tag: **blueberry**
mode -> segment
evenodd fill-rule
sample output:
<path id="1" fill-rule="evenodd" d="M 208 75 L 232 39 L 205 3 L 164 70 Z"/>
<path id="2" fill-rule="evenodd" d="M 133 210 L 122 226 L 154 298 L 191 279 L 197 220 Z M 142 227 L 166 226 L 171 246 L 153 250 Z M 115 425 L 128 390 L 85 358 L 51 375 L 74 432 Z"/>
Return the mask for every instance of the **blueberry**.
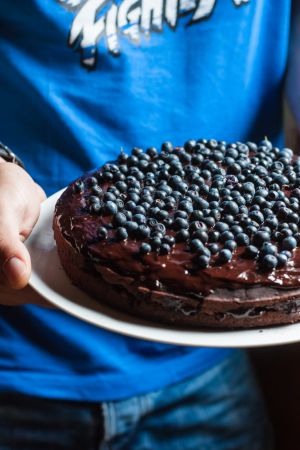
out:
<path id="1" fill-rule="evenodd" d="M 171 250 L 171 248 L 169 244 L 165 243 L 163 243 L 160 248 L 160 253 L 161 255 L 165 255 L 170 254 Z"/>
<path id="2" fill-rule="evenodd" d="M 223 249 L 219 252 L 218 257 L 218 261 L 221 265 L 222 264 L 229 262 L 232 258 L 232 252 L 228 249 Z"/>
<path id="3" fill-rule="evenodd" d="M 270 227 L 272 230 L 276 230 L 278 227 L 279 222 L 278 221 L 277 217 L 275 215 L 271 215 L 267 217 L 265 221 L 265 225 Z"/>
<path id="4" fill-rule="evenodd" d="M 187 212 L 188 214 L 192 213 L 193 209 L 193 206 L 191 202 L 184 200 L 180 202 L 178 206 L 180 209 L 181 210 Z"/>
<path id="5" fill-rule="evenodd" d="M 297 240 L 293 237 L 290 236 L 283 239 L 282 244 L 282 248 L 283 250 L 287 250 L 289 251 L 294 250 L 297 246 Z"/>
<path id="6" fill-rule="evenodd" d="M 118 213 L 117 212 L 113 218 L 113 222 L 118 226 L 124 226 L 126 224 L 127 220 L 125 213 L 119 212 Z"/>
<path id="7" fill-rule="evenodd" d="M 189 228 L 191 232 L 199 230 L 202 231 L 207 231 L 207 225 L 202 221 L 192 221 Z"/>
<path id="8" fill-rule="evenodd" d="M 203 212 L 199 210 L 194 210 L 191 214 L 190 219 L 193 221 L 197 221 L 202 219 L 203 217 Z M 184 218 L 187 218 L 187 212 L 186 215 Z M 177 212 L 179 212 L 178 210 Z"/>
<path id="9" fill-rule="evenodd" d="M 288 261 L 288 257 L 284 254 L 283 253 L 279 253 L 277 256 L 277 267 L 282 267 L 286 265 Z"/>
<path id="10" fill-rule="evenodd" d="M 137 193 L 133 192 L 129 192 L 127 195 L 128 202 L 130 200 L 132 200 L 136 205 L 139 202 L 140 198 L 140 197 Z"/>
<path id="11" fill-rule="evenodd" d="M 145 216 L 146 215 L 140 214 L 134 214 L 133 216 L 133 220 L 139 224 L 145 224 L 147 220 Z"/>
<path id="12" fill-rule="evenodd" d="M 277 253 L 277 247 L 268 242 L 265 242 L 262 246 L 260 250 L 260 257 L 264 256 L 268 254 L 272 255 L 276 255 Z"/>
<path id="13" fill-rule="evenodd" d="M 160 249 L 162 243 L 161 239 L 157 237 L 152 237 L 150 241 L 151 247 L 153 251 L 156 251 Z"/>
<path id="14" fill-rule="evenodd" d="M 227 223 L 221 222 L 217 222 L 214 228 L 215 231 L 219 231 L 221 233 L 225 231 L 229 230 L 229 225 Z"/>
<path id="15" fill-rule="evenodd" d="M 198 229 L 193 233 L 192 237 L 200 240 L 204 244 L 208 242 L 208 236 L 207 232 L 200 229 Z"/>
<path id="16" fill-rule="evenodd" d="M 224 232 L 220 234 L 220 236 L 219 241 L 224 243 L 225 242 L 228 240 L 234 240 L 234 234 L 229 231 L 224 231 Z"/>
<path id="17" fill-rule="evenodd" d="M 178 218 L 187 219 L 188 217 L 188 215 L 186 211 L 177 210 L 174 215 L 175 219 Z M 201 217 L 201 218 L 203 217 L 203 213 Z M 199 219 L 194 219 L 197 220 Z"/>
<path id="18" fill-rule="evenodd" d="M 264 242 L 269 242 L 270 240 L 270 234 L 265 231 L 259 231 L 255 233 L 252 238 L 253 242 L 256 246 L 260 247 L 262 246 Z"/>
<path id="19" fill-rule="evenodd" d="M 168 245 L 173 246 L 175 243 L 175 239 L 174 237 L 170 235 L 167 235 L 162 238 L 162 242 L 165 243 L 170 244 Z"/>
<path id="20" fill-rule="evenodd" d="M 150 228 L 147 225 L 143 224 L 139 224 L 138 229 L 136 231 L 136 235 L 138 239 L 144 239 L 149 237 L 151 232 Z"/>
<path id="21" fill-rule="evenodd" d="M 198 239 L 192 239 L 190 243 L 190 247 L 192 252 L 197 252 L 203 250 L 204 246 L 202 242 Z"/>
<path id="22" fill-rule="evenodd" d="M 242 192 L 250 194 L 253 196 L 255 193 L 255 185 L 251 182 L 247 182 L 243 184 L 242 188 Z"/>
<path id="23" fill-rule="evenodd" d="M 102 190 L 100 186 L 96 185 L 95 185 L 91 187 L 91 193 L 98 196 L 102 193 Z"/>
<path id="24" fill-rule="evenodd" d="M 288 213 L 287 217 L 287 221 L 290 223 L 298 224 L 300 219 L 299 220 L 299 215 L 294 212 L 289 212 L 291 213 Z"/>
<path id="25" fill-rule="evenodd" d="M 258 256 L 259 252 L 258 248 L 252 245 L 250 245 L 245 248 L 245 252 L 243 254 L 244 257 L 248 259 L 254 259 Z"/>
<path id="26" fill-rule="evenodd" d="M 157 214 L 156 216 L 158 220 L 162 221 L 168 218 L 169 217 L 169 213 L 165 210 L 160 210 Z"/>
<path id="27" fill-rule="evenodd" d="M 232 240 L 226 240 L 224 244 L 224 248 L 230 250 L 231 252 L 235 250 L 237 248 L 237 244 L 236 241 Z"/>
<path id="28" fill-rule="evenodd" d="M 288 250 L 284 250 L 280 253 L 283 254 L 289 259 L 292 257 L 292 253 Z"/>
<path id="29" fill-rule="evenodd" d="M 249 236 L 245 233 L 240 233 L 236 235 L 235 239 L 238 246 L 246 246 L 250 244 L 250 240 Z"/>
<path id="30" fill-rule="evenodd" d="M 114 202 L 116 201 L 116 197 L 113 193 L 109 192 L 105 192 L 103 198 L 103 200 L 107 202 L 110 201 Z"/>
<path id="31" fill-rule="evenodd" d="M 136 206 L 136 203 L 131 200 L 127 201 L 129 202 L 126 202 L 125 206 L 126 210 L 133 211 Z"/>
<path id="32" fill-rule="evenodd" d="M 278 262 L 277 258 L 273 255 L 267 254 L 261 259 L 260 266 L 261 270 L 266 271 L 270 271 L 276 268 L 278 263 Z"/>
<path id="33" fill-rule="evenodd" d="M 178 217 L 174 220 L 174 226 L 175 230 L 186 229 L 190 228 L 189 227 L 188 221 L 182 218 Z"/>
<path id="34" fill-rule="evenodd" d="M 93 177 L 90 177 L 86 180 L 88 185 L 91 187 L 92 186 L 94 186 L 98 184 L 98 181 L 96 177 L 92 176 Z"/>
<path id="35" fill-rule="evenodd" d="M 75 182 L 73 187 L 73 191 L 76 193 L 82 193 L 84 190 L 84 183 L 80 180 L 79 180 Z"/>
<path id="36" fill-rule="evenodd" d="M 101 213 L 103 209 L 100 203 L 101 202 L 93 202 L 90 207 L 89 210 L 91 214 L 99 214 Z"/>
<path id="37" fill-rule="evenodd" d="M 217 231 L 212 230 L 208 232 L 208 236 L 209 242 L 213 243 L 218 242 L 220 235 L 221 234 Z"/>
<path id="38" fill-rule="evenodd" d="M 237 225 L 232 225 L 230 229 L 231 232 L 235 235 L 236 235 L 243 232 L 243 228 L 241 226 Z"/>
<path id="39" fill-rule="evenodd" d="M 264 218 L 263 214 L 259 211 L 251 211 L 249 214 L 249 218 L 258 223 L 258 224 L 262 224 L 264 222 Z"/>
<path id="40" fill-rule="evenodd" d="M 204 216 L 203 221 L 209 228 L 214 226 L 216 222 L 214 218 L 210 216 L 206 217 L 205 218 Z"/>
<path id="41" fill-rule="evenodd" d="M 188 240 L 190 236 L 189 231 L 185 229 L 180 229 L 176 234 L 176 241 L 179 242 L 184 242 Z"/>
<path id="42" fill-rule="evenodd" d="M 147 243 L 142 243 L 140 247 L 140 253 L 144 255 L 147 254 L 149 254 L 151 251 L 151 246 Z"/>
<path id="43" fill-rule="evenodd" d="M 211 253 L 213 255 L 217 254 L 219 252 L 219 248 L 218 244 L 214 243 L 209 243 L 207 246 L 208 249 Z"/>
<path id="44" fill-rule="evenodd" d="M 153 159 L 157 157 L 158 156 L 158 152 L 156 148 L 152 147 L 150 147 L 146 150 L 146 154 L 147 154 Z"/>
<path id="45" fill-rule="evenodd" d="M 210 260 L 209 256 L 201 255 L 197 257 L 197 264 L 200 269 L 204 269 L 208 267 Z"/>
<path id="46" fill-rule="evenodd" d="M 245 227 L 245 231 L 250 237 L 258 231 L 258 228 L 256 226 L 252 225 L 249 225 Z"/>
<path id="47" fill-rule="evenodd" d="M 116 235 L 119 240 L 126 240 L 128 237 L 128 233 L 125 227 L 118 227 L 116 231 Z"/>
<path id="48" fill-rule="evenodd" d="M 108 232 L 106 228 L 102 226 L 103 227 L 99 227 L 97 231 L 97 235 L 100 240 L 103 240 L 107 238 L 108 234 Z"/>
<path id="49" fill-rule="evenodd" d="M 117 204 L 110 200 L 104 204 L 104 213 L 109 215 L 111 214 L 115 214 L 119 211 L 118 210 Z"/>
<path id="50" fill-rule="evenodd" d="M 126 228 L 129 234 L 133 234 L 133 236 L 136 232 L 139 226 L 137 222 L 131 221 L 130 221 L 126 223 Z"/>
<path id="51" fill-rule="evenodd" d="M 225 214 L 223 217 L 223 219 L 222 219 L 224 223 L 227 223 L 225 224 L 230 225 L 234 223 L 234 218 L 233 216 L 229 214 Z"/>

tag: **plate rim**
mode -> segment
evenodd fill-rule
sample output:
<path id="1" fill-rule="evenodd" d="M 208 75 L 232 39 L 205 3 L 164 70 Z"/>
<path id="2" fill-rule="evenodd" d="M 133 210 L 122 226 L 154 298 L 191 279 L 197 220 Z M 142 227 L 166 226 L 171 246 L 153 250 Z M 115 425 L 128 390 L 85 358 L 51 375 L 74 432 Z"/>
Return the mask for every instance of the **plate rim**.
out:
<path id="1" fill-rule="evenodd" d="M 51 298 L 50 293 L 55 292 L 53 288 L 48 286 L 41 278 L 32 258 L 32 269 L 29 284 L 33 289 L 49 302 L 65 312 L 84 321 L 107 330 L 125 335 L 130 337 L 168 344 L 198 347 L 241 348 L 249 348 L 290 344 L 300 341 L 300 322 L 292 324 L 280 325 L 268 327 L 260 327 L 252 329 L 225 330 L 211 329 L 188 329 L 160 324 L 137 318 L 111 308 L 106 305 L 101 305 L 108 313 L 96 311 L 77 303 L 66 297 L 62 297 L 60 293 L 56 293 L 57 298 Z M 56 202 L 66 188 L 66 187 L 49 196 L 42 204 L 40 216 L 30 236 L 25 243 L 30 253 L 33 251 L 32 242 L 42 226 L 43 221 L 47 220 L 52 222 L 53 213 Z M 96 319 L 100 313 L 108 321 L 100 322 Z M 115 319 L 114 314 L 119 315 L 128 320 Z M 204 341 L 200 343 L 196 338 L 195 343 L 192 338 L 197 336 Z M 78 288 L 72 285 L 81 294 L 88 295 Z M 163 333 L 157 337 L 157 331 Z M 252 336 L 255 342 L 250 342 Z M 63 270 L 61 266 L 56 269 Z M 94 320 L 91 314 L 95 314 Z M 118 323 L 123 325 L 118 327 Z"/>

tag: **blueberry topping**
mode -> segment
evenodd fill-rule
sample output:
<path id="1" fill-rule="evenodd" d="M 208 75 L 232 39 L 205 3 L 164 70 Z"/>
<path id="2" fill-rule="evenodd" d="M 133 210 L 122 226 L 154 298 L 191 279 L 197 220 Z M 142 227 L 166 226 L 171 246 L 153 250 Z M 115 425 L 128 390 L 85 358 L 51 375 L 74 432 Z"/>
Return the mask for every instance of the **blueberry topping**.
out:
<path id="1" fill-rule="evenodd" d="M 277 267 L 282 267 L 286 266 L 287 262 L 288 262 L 288 258 L 285 254 L 281 253 L 280 252 L 277 256 Z"/>
<path id="2" fill-rule="evenodd" d="M 262 246 L 264 242 L 269 242 L 271 238 L 269 233 L 265 231 L 257 231 L 253 236 L 252 240 L 255 245 L 259 247 L 261 247 Z"/>
<path id="3" fill-rule="evenodd" d="M 187 229 L 189 228 L 189 224 L 188 221 L 179 217 L 177 217 L 174 222 L 174 229 L 177 230 L 183 229 Z"/>
<path id="4" fill-rule="evenodd" d="M 282 248 L 283 250 L 287 250 L 289 251 L 294 250 L 297 246 L 297 241 L 294 237 L 290 236 L 285 238 L 284 238 L 282 242 Z"/>
<path id="5" fill-rule="evenodd" d="M 219 244 L 213 243 L 209 243 L 207 246 L 207 247 L 213 256 L 214 255 L 218 253 L 220 249 L 218 245 Z"/>
<path id="6" fill-rule="evenodd" d="M 202 242 L 198 239 L 192 239 L 190 243 L 190 247 L 192 252 L 197 252 L 203 250 L 204 246 Z"/>
<path id="7" fill-rule="evenodd" d="M 260 266 L 262 271 L 270 271 L 276 268 L 278 263 L 276 256 L 268 254 L 261 259 Z"/>
<path id="8" fill-rule="evenodd" d="M 250 244 L 250 240 L 249 236 L 245 233 L 240 233 L 236 235 L 235 239 L 238 246 L 246 246 Z"/>
<path id="9" fill-rule="evenodd" d="M 102 226 L 103 227 L 99 227 L 97 231 L 97 235 L 100 240 L 103 240 L 107 238 L 108 234 L 108 232 L 106 228 Z"/>
<path id="10" fill-rule="evenodd" d="M 142 243 L 140 247 L 140 253 L 144 255 L 147 254 L 149 254 L 151 251 L 151 245 L 150 245 L 147 243 Z"/>
<path id="11" fill-rule="evenodd" d="M 108 216 L 97 231 L 98 240 L 108 239 L 108 229 L 110 229 L 109 237 L 113 240 L 143 240 L 138 246 L 140 254 L 156 253 L 155 259 L 170 253 L 173 247 L 192 253 L 191 262 L 198 268 L 206 268 L 216 263 L 225 264 L 234 257 L 237 264 L 240 256 L 251 259 L 257 259 L 257 270 L 267 271 L 284 267 L 292 257 L 292 253 L 300 244 L 300 158 L 294 158 L 291 150 L 275 148 L 266 138 L 257 145 L 253 142 L 241 143 L 227 143 L 223 141 L 199 139 L 187 141 L 183 147 L 175 147 L 169 142 L 164 142 L 159 151 L 151 146 L 145 152 L 136 146 L 129 155 L 121 151 L 117 164 L 108 163 L 84 181 L 78 179 L 73 185 L 73 195 L 83 197 L 84 212 L 94 216 L 91 220 L 100 221 L 102 216 Z"/>
<path id="12" fill-rule="evenodd" d="M 210 258 L 209 257 L 204 255 L 199 255 L 197 259 L 197 264 L 200 269 L 204 269 L 208 267 L 209 265 Z"/>
<path id="13" fill-rule="evenodd" d="M 223 249 L 219 252 L 218 257 L 218 261 L 220 264 L 224 264 L 228 262 L 232 259 L 232 252 L 228 249 Z"/>
<path id="14" fill-rule="evenodd" d="M 125 214 L 121 212 L 118 212 L 114 217 L 113 219 L 114 223 L 118 226 L 124 226 L 126 224 L 127 220 L 127 218 Z"/>
<path id="15" fill-rule="evenodd" d="M 160 253 L 161 255 L 165 255 L 170 254 L 171 250 L 171 248 L 169 244 L 165 243 L 163 243 L 160 248 Z"/>
<path id="16" fill-rule="evenodd" d="M 127 228 L 122 227 L 118 227 L 116 231 L 116 235 L 119 240 L 126 240 L 128 237 L 128 233 L 126 229 Z"/>
<path id="17" fill-rule="evenodd" d="M 259 249 L 256 247 L 252 245 L 250 245 L 246 247 L 243 256 L 248 259 L 255 259 L 259 254 Z"/>
<path id="18" fill-rule="evenodd" d="M 226 240 L 224 244 L 224 248 L 230 250 L 232 253 L 237 247 L 237 242 L 234 240 Z"/>
<path id="19" fill-rule="evenodd" d="M 187 242 L 190 237 L 190 232 L 189 234 L 188 230 L 182 229 L 176 233 L 176 241 L 179 242 Z"/>
<path id="20" fill-rule="evenodd" d="M 117 204 L 110 200 L 104 204 L 104 213 L 108 215 L 112 215 L 117 213 L 118 209 Z"/>

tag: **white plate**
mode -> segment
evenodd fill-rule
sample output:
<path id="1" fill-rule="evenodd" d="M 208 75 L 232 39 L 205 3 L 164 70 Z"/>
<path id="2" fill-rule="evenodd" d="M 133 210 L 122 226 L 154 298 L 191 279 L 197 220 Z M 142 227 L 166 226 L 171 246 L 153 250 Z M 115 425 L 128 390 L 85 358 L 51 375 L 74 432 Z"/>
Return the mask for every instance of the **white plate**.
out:
<path id="1" fill-rule="evenodd" d="M 205 330 L 189 330 L 159 325 L 143 320 L 137 319 L 98 303 L 72 284 L 67 277 L 60 263 L 52 230 L 52 220 L 55 204 L 63 190 L 48 198 L 43 204 L 40 217 L 30 237 L 26 243 L 32 259 L 32 272 L 30 284 L 36 291 L 53 304 L 65 311 L 83 320 L 100 327 L 130 336 L 159 342 L 193 346 L 218 347 L 253 347 L 292 343 L 300 340 L 300 324 L 288 325 L 259 329 L 231 331 Z"/>

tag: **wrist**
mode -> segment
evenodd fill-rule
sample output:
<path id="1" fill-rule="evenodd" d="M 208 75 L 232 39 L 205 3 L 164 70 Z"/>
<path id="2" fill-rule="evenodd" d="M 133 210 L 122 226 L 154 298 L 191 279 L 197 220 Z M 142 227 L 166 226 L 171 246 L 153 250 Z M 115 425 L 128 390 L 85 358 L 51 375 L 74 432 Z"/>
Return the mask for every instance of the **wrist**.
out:
<path id="1" fill-rule="evenodd" d="M 19 157 L 6 146 L 0 142 L 0 162 L 6 162 L 15 164 L 19 166 L 24 169 L 25 169 L 25 167 L 23 163 Z"/>

